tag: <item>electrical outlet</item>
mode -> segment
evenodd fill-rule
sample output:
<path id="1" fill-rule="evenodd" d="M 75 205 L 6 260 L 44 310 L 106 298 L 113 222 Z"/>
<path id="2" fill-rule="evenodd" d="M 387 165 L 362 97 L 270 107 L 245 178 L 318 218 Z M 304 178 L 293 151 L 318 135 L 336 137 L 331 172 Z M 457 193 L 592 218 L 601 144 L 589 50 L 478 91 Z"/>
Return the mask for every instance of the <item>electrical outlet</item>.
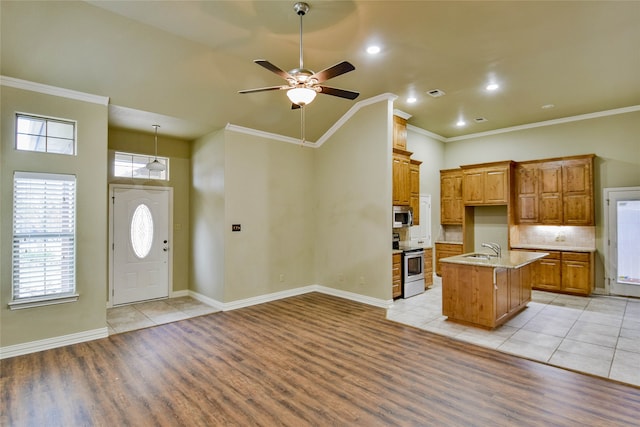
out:
<path id="1" fill-rule="evenodd" d="M 360 276 L 359 280 L 359 284 L 362 285 L 366 284 L 365 283 L 365 279 L 364 276 Z"/>
<path id="2" fill-rule="evenodd" d="M 343 274 L 339 274 L 338 277 L 338 282 L 342 284 L 344 283 L 345 279 L 344 280 L 344 276 Z"/>
<path id="3" fill-rule="evenodd" d="M 279 280 L 280 282 L 284 282 L 285 280 L 285 276 L 284 274 L 280 274 L 279 276 Z"/>

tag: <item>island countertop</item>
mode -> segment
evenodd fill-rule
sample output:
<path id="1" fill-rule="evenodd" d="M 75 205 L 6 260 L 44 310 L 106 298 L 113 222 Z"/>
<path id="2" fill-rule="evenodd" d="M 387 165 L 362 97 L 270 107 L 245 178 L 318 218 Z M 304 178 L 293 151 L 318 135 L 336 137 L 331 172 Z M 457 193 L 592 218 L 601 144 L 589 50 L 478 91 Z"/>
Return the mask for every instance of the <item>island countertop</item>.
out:
<path id="1" fill-rule="evenodd" d="M 440 259 L 440 262 L 447 263 L 469 265 L 474 265 L 486 267 L 506 268 L 515 269 L 531 263 L 548 255 L 548 253 L 542 252 L 534 252 L 516 251 L 503 251 L 500 259 L 494 255 L 490 255 L 487 253 L 482 253 L 474 252 Z M 472 257 L 473 254 L 487 255 L 487 258 L 480 258 Z"/>

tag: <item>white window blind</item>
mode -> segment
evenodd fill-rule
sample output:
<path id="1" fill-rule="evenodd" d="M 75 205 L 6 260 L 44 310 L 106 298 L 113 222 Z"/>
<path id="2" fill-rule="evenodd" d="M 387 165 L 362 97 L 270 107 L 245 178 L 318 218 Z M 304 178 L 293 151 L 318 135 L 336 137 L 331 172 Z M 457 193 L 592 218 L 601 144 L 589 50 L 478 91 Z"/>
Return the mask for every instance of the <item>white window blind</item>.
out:
<path id="1" fill-rule="evenodd" d="M 34 299 L 44 299 L 68 296 L 75 293 L 75 228 L 76 206 L 76 178 L 72 175 L 49 174 L 24 172 L 14 172 L 12 275 L 13 300 Z"/>

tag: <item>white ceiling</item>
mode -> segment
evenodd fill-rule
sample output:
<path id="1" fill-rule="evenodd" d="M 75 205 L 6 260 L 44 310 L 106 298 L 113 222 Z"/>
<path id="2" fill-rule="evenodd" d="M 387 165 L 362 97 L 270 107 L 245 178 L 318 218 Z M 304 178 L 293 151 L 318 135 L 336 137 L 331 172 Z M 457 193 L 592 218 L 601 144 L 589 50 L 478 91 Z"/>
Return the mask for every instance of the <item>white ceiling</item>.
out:
<path id="1" fill-rule="evenodd" d="M 321 94 L 307 108 L 307 140 L 315 141 L 357 101 L 385 93 L 399 95 L 394 107 L 412 115 L 409 123 L 447 138 L 640 104 L 640 2 L 590 1 L 557 2 L 355 1 L 311 1 L 309 14 L 304 17 L 304 66 L 317 71 L 347 59 L 357 70 L 328 81 L 327 85 L 361 92 L 359 99 L 351 101 Z M 2 75 L 110 97 L 110 125 L 152 132 L 151 124 L 161 124 L 160 133 L 190 139 L 231 124 L 292 137 L 300 136 L 300 111 L 292 111 L 284 91 L 238 94 L 238 90 L 283 84 L 278 76 L 253 63 L 253 59 L 266 59 L 286 71 L 299 66 L 299 18 L 293 10 L 293 1 L 111 1 L 49 2 L 2 2 Z M 383 51 L 374 57 L 364 53 L 369 43 L 378 43 Z M 502 86 L 492 94 L 483 89 L 492 78 Z M 446 96 L 434 99 L 425 93 L 436 88 L 444 91 Z M 455 127 L 459 117 L 470 123 L 464 128 Z M 418 98 L 415 104 L 405 103 L 408 95 Z M 474 123 L 476 117 L 485 117 L 488 122 Z M 551 103 L 555 108 L 540 108 Z"/>

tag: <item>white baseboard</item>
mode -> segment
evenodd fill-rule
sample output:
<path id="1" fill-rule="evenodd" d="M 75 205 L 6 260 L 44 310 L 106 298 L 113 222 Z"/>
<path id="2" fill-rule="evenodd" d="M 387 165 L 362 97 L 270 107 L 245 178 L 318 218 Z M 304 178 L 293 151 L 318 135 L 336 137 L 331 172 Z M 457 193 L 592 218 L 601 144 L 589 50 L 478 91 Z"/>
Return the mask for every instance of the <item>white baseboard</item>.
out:
<path id="1" fill-rule="evenodd" d="M 169 296 L 170 298 L 174 298 L 185 297 L 190 296 L 190 291 L 188 290 L 181 290 L 179 291 L 171 291 Z"/>
<path id="2" fill-rule="evenodd" d="M 40 340 L 19 344 L 4 347 L 0 347 L 0 359 L 8 358 L 36 352 L 65 346 L 69 345 L 108 337 L 108 329 L 106 327 L 96 329 Z"/>
<path id="3" fill-rule="evenodd" d="M 189 291 L 189 295 L 195 299 L 209 305 L 222 311 L 227 311 L 242 308 L 304 294 L 312 292 L 319 292 L 362 303 L 378 307 L 389 308 L 393 302 L 392 300 L 383 300 L 358 294 L 319 285 L 310 285 L 302 287 L 257 296 L 225 303 L 215 300 L 193 291 Z"/>

